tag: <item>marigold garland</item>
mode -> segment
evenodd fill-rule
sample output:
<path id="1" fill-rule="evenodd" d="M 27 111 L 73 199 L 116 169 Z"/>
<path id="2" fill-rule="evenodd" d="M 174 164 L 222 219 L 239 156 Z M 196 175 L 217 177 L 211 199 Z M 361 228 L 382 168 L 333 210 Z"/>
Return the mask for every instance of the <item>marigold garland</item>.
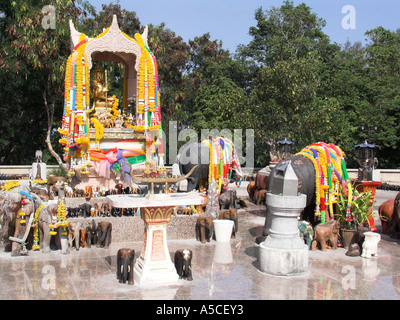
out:
<path id="1" fill-rule="evenodd" d="M 38 218 L 40 211 L 46 207 L 45 205 L 40 205 L 37 209 L 34 214 L 34 242 L 32 248 L 34 250 L 38 250 L 40 249 L 39 240 L 39 232 L 38 234 L 39 228 L 39 223 Z"/>
<path id="2" fill-rule="evenodd" d="M 350 206 L 348 206 L 346 219 L 347 218 L 351 219 L 350 209 L 351 207 L 351 186 L 344 160 L 344 154 L 342 150 L 333 144 L 327 144 L 323 142 L 317 142 L 319 143 L 309 145 L 298 153 L 296 154 L 304 156 L 312 161 L 315 169 L 316 203 L 315 215 L 321 219 L 321 222 L 325 222 L 329 217 L 333 219 L 333 203 L 337 202 L 338 193 L 340 188 L 340 186 L 349 199 Z"/>
<path id="3" fill-rule="evenodd" d="M 1 187 L 1 191 L 10 191 L 10 189 L 20 186 L 20 182 L 16 180 L 8 180 L 10 181 L 6 181 Z"/>

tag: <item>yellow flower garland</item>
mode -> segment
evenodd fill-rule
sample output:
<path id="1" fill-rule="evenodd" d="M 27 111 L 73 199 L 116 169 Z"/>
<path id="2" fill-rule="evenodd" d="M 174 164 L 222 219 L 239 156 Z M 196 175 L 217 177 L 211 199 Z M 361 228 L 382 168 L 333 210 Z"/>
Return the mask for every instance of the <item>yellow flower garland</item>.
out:
<path id="1" fill-rule="evenodd" d="M 34 243 L 32 247 L 33 250 L 38 250 L 40 249 L 39 240 L 39 233 L 38 235 L 39 225 L 38 216 L 41 210 L 47 206 L 44 205 L 40 205 L 37 209 L 34 214 L 34 226 L 35 224 L 34 233 Z"/>
<path id="2" fill-rule="evenodd" d="M 95 128 L 95 139 L 99 141 L 100 140 L 103 138 L 104 130 L 103 126 L 97 118 L 93 118 L 93 116 L 90 120 L 91 124 L 92 122 Z"/>
<path id="3" fill-rule="evenodd" d="M 12 190 L 12 188 L 20 186 L 20 182 L 16 180 L 8 180 L 10 181 L 6 181 L 5 184 L 1 186 L 1 191 L 10 191 L 11 188 Z"/>

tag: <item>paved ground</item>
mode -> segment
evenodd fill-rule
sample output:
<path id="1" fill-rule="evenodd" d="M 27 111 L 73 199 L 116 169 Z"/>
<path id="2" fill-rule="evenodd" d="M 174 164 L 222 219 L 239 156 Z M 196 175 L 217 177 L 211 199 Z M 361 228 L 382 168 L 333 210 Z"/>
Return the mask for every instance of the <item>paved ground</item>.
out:
<path id="1" fill-rule="evenodd" d="M 51 300 L 56 299 L 131 300 L 213 300 L 217 299 L 230 300 L 342 300 L 347 299 L 364 300 L 373 299 L 396 300 L 400 299 L 400 240 L 393 240 L 383 235 L 379 246 L 378 257 L 373 259 L 345 256 L 346 249 L 340 248 L 326 252 L 316 251 L 309 251 L 309 274 L 302 277 L 275 277 L 260 273 L 258 266 L 258 246 L 254 241 L 255 237 L 261 234 L 265 219 L 263 207 L 250 204 L 247 210 L 240 209 L 239 217 L 239 231 L 236 238 L 226 246 L 215 241 L 205 244 L 192 240 L 168 240 L 170 254 L 181 248 L 190 248 L 194 253 L 192 266 L 194 281 L 179 280 L 177 285 L 148 288 L 118 283 L 116 276 L 116 251 L 123 246 L 135 249 L 138 256 L 142 247 L 142 242 L 120 243 L 113 243 L 109 249 L 95 248 L 82 248 L 67 255 L 55 251 L 51 253 L 31 252 L 26 257 L 12 257 L 0 247 L 0 299 L 30 299 Z M 378 190 L 375 208 L 386 199 L 394 199 L 396 192 Z M 243 185 L 239 194 L 245 194 Z M 376 225 L 380 226 L 378 219 Z"/>

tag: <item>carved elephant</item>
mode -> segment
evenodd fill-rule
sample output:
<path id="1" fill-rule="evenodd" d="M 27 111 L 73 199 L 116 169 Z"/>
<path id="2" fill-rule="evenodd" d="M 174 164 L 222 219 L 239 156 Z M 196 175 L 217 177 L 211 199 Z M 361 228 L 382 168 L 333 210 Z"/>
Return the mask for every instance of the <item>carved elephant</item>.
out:
<path id="1" fill-rule="evenodd" d="M 193 280 L 192 273 L 191 261 L 192 261 L 193 254 L 192 250 L 186 249 L 176 250 L 174 257 L 174 261 L 175 267 L 179 276 L 179 279 L 188 279 L 186 280 L 191 281 Z"/>
<path id="2" fill-rule="evenodd" d="M 108 248 L 111 242 L 112 226 L 111 222 L 102 221 L 98 223 L 97 228 L 97 242 L 96 247 L 107 248 Z"/>
<path id="3" fill-rule="evenodd" d="M 264 204 L 265 204 L 266 197 L 267 191 L 267 190 L 263 189 L 265 190 L 258 190 L 257 194 L 256 203 L 257 205 Z"/>
<path id="4" fill-rule="evenodd" d="M 86 243 L 88 248 L 91 248 L 92 243 L 94 246 L 97 242 L 97 235 L 96 224 L 94 219 L 92 219 L 92 224 L 86 227 Z"/>
<path id="5" fill-rule="evenodd" d="M 6 246 L 6 251 L 11 251 L 12 243 L 9 239 L 10 231 L 10 223 L 14 222 L 21 208 L 21 198 L 22 200 L 21 194 L 14 192 L 4 191 L 0 191 L 0 221 L 2 229 L 1 237 L 4 238 Z M 19 256 L 19 251 L 14 253 Z M 14 236 L 18 236 L 15 233 Z"/>
<path id="6" fill-rule="evenodd" d="M 80 245 L 80 236 L 81 222 L 79 221 L 72 221 L 74 222 L 70 222 L 68 226 L 68 243 L 70 248 L 76 247 L 75 248 L 78 252 Z"/>
<path id="7" fill-rule="evenodd" d="M 256 204 L 260 204 L 259 199 L 263 197 L 259 194 L 261 190 L 267 190 L 268 188 L 269 178 L 271 171 L 271 170 L 268 165 L 256 173 L 254 184 L 255 184 L 253 194 L 253 198 L 256 203 Z"/>
<path id="8" fill-rule="evenodd" d="M 314 231 L 314 238 L 311 245 L 311 250 L 316 250 L 319 245 L 322 251 L 326 251 L 328 242 L 329 242 L 332 249 L 337 249 L 340 226 L 339 222 L 336 220 L 331 220 L 325 223 L 321 223 L 315 226 Z"/>
<path id="9" fill-rule="evenodd" d="M 117 278 L 119 281 L 119 283 L 125 283 L 127 280 L 129 285 L 133 285 L 134 283 L 134 269 L 135 251 L 132 249 L 127 248 L 123 248 L 118 250 L 117 255 Z"/>
<path id="10" fill-rule="evenodd" d="M 84 218 L 91 217 L 91 208 L 92 206 L 88 203 L 84 203 L 79 206 L 79 210 L 82 217 L 83 216 Z"/>
<path id="11" fill-rule="evenodd" d="M 236 209 L 237 200 L 237 194 L 236 190 L 226 190 L 220 194 L 219 201 L 220 209 L 229 209 L 231 208 Z"/>
<path id="12" fill-rule="evenodd" d="M 210 151 L 209 147 L 205 144 L 201 143 L 192 143 L 184 146 L 179 155 L 179 165 L 180 173 L 184 175 L 188 174 L 193 167 L 198 166 L 187 180 L 187 192 L 191 192 L 195 189 L 199 190 L 200 186 L 208 184 L 209 173 L 209 169 Z M 232 167 L 231 173 L 230 182 L 235 182 L 240 180 L 241 172 L 239 175 L 238 172 L 239 168 Z"/>
<path id="13" fill-rule="evenodd" d="M 313 237 L 313 229 L 310 223 L 306 221 L 303 220 L 298 222 L 299 235 L 300 237 L 308 247 L 310 250 Z"/>
<path id="14" fill-rule="evenodd" d="M 385 234 L 388 232 L 388 228 L 389 222 L 393 214 L 394 208 L 394 199 L 389 199 L 391 200 L 387 200 L 380 205 L 378 209 L 379 219 L 380 217 L 382 229 L 382 233 Z"/>
<path id="15" fill-rule="evenodd" d="M 197 218 L 195 230 L 196 232 L 196 240 L 201 241 L 201 243 L 203 243 L 210 242 L 213 232 L 213 217 L 211 216 L 206 216 L 202 215 Z"/>
<path id="16" fill-rule="evenodd" d="M 24 248 L 30 228 L 29 222 L 33 222 L 33 215 L 42 203 L 40 197 L 34 193 L 30 193 L 21 189 L 19 192 L 0 191 L 0 220 L 2 227 L 2 235 L 5 240 L 6 247 L 6 251 L 11 251 L 11 256 L 18 256 L 22 253 L 26 254 L 26 251 L 21 252 L 21 248 Z M 13 237 L 20 240 L 11 241 L 10 236 L 10 231 L 13 230 Z"/>
<path id="17" fill-rule="evenodd" d="M 232 238 L 235 238 L 236 233 L 238 230 L 238 226 L 237 209 L 233 209 L 233 208 L 231 209 L 223 209 L 219 211 L 219 214 L 218 219 L 222 219 L 235 221 L 234 222 L 234 226 L 232 232 Z"/>
<path id="18" fill-rule="evenodd" d="M 256 187 L 255 182 L 256 181 L 252 181 L 248 183 L 247 190 L 249 197 L 250 202 L 253 202 L 254 200 L 254 195 Z"/>

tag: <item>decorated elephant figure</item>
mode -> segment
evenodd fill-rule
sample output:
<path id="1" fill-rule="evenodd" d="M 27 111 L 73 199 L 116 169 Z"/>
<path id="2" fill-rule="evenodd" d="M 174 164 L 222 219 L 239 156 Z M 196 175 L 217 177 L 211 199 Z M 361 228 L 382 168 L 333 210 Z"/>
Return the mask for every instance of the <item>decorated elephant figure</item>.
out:
<path id="1" fill-rule="evenodd" d="M 179 276 L 179 279 L 186 279 L 189 281 L 193 281 L 191 263 L 193 255 L 193 254 L 192 250 L 186 249 L 176 250 L 174 257 L 174 261 L 175 267 Z"/>
<path id="2" fill-rule="evenodd" d="M 111 222 L 102 221 L 98 223 L 97 228 L 97 242 L 96 247 L 107 248 L 108 248 L 111 242 L 112 226 Z"/>
<path id="3" fill-rule="evenodd" d="M 237 194 L 236 190 L 225 190 L 227 191 L 223 191 L 220 195 L 219 200 L 220 209 L 229 209 L 231 208 L 236 209 L 237 200 Z"/>
<path id="4" fill-rule="evenodd" d="M 388 234 L 393 238 L 400 238 L 400 192 L 398 192 L 394 200 L 393 211 L 393 212 L 392 216 L 388 223 L 387 228 L 387 234 Z"/>
<path id="5" fill-rule="evenodd" d="M 234 222 L 234 226 L 232 232 L 232 238 L 235 238 L 236 233 L 238 230 L 238 224 L 237 209 L 233 209 L 233 208 L 231 209 L 223 209 L 219 211 L 219 214 L 218 219 L 222 219 L 235 221 Z"/>
<path id="6" fill-rule="evenodd" d="M 197 218 L 197 220 L 195 229 L 196 233 L 196 240 L 201 241 L 201 243 L 211 242 L 210 241 L 210 240 L 213 234 L 213 217 L 211 216 L 206 216 L 202 215 Z"/>
<path id="7" fill-rule="evenodd" d="M 80 236 L 81 222 L 79 221 L 72 221 L 74 222 L 70 222 L 68 226 L 68 243 L 70 248 L 76 247 L 75 248 L 78 252 L 80 245 Z"/>
<path id="8" fill-rule="evenodd" d="M 299 235 L 300 237 L 308 247 L 310 250 L 313 237 L 313 229 L 310 223 L 306 221 L 303 220 L 298 222 Z"/>
<path id="9" fill-rule="evenodd" d="M 322 251 L 326 251 L 328 242 L 333 249 L 337 249 L 340 226 L 339 222 L 336 220 L 330 220 L 329 222 L 321 223 L 315 226 L 314 231 L 314 238 L 311 244 L 311 249 L 316 250 L 319 245 Z"/>
<path id="10" fill-rule="evenodd" d="M 190 192 L 195 189 L 199 190 L 200 186 L 208 184 L 209 174 L 210 150 L 209 146 L 204 143 L 192 143 L 184 146 L 179 155 L 179 168 L 182 175 L 188 174 L 193 167 L 198 166 L 187 180 L 187 192 Z M 233 161 L 232 165 L 229 169 L 230 174 L 230 182 L 235 182 L 239 181 L 241 176 L 242 176 L 242 172 L 238 161 Z"/>
<path id="11" fill-rule="evenodd" d="M 22 200 L 21 194 L 14 192 L 4 191 L 0 191 L 0 221 L 2 229 L 1 230 L 1 237 L 4 238 L 6 246 L 6 251 L 11 251 L 12 242 L 9 239 L 10 227 L 10 223 L 15 220 L 21 208 L 21 198 Z"/>
<path id="12" fill-rule="evenodd" d="M 18 192 L 0 191 L 0 220 L 2 227 L 2 235 L 5 240 L 6 247 L 6 251 L 11 250 L 11 256 L 18 256 L 22 254 L 27 254 L 25 246 L 31 226 L 34 221 L 34 217 L 35 211 L 41 206 L 41 200 L 39 196 L 33 193 L 21 190 Z M 10 226 L 16 226 L 12 237 L 10 235 Z M 21 247 L 23 250 L 21 253 Z"/>
<path id="13" fill-rule="evenodd" d="M 91 248 L 92 243 L 94 246 L 97 242 L 97 237 L 96 224 L 94 219 L 92 219 L 92 224 L 86 227 L 86 243 L 88 248 Z"/>
<path id="14" fill-rule="evenodd" d="M 132 249 L 127 248 L 123 248 L 118 250 L 117 255 L 117 278 L 119 281 L 119 283 L 125 283 L 127 280 L 129 285 L 133 285 L 134 283 L 134 269 L 135 251 Z"/>

